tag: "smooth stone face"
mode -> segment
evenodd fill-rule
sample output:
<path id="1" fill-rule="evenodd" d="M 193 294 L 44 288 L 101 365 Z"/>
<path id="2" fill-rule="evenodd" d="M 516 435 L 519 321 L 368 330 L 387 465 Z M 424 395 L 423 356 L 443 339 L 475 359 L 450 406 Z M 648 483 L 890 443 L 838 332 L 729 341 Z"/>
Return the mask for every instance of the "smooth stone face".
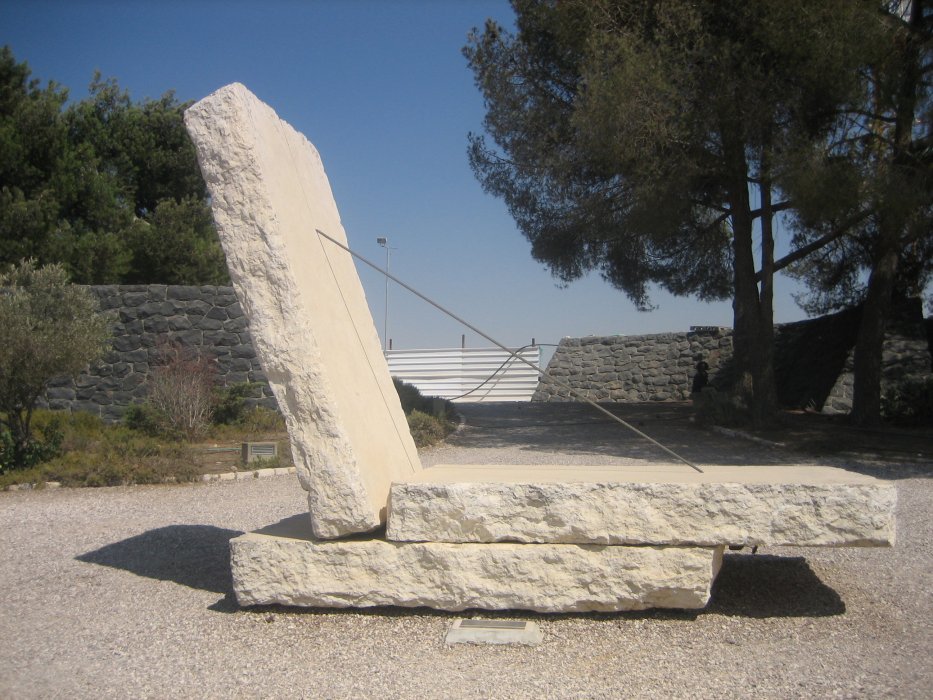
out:
<path id="1" fill-rule="evenodd" d="M 313 540 L 305 517 L 295 516 L 270 527 L 230 540 L 234 589 L 240 605 L 278 604 L 315 607 L 422 606 L 451 611 L 470 609 L 521 609 L 545 612 L 610 611 L 668 608 L 694 609 L 706 606 L 712 584 L 721 564 L 722 548 L 637 547 L 561 545 L 399 543 L 362 536 L 340 541 Z"/>
<path id="2" fill-rule="evenodd" d="M 525 467 L 494 465 L 439 466 L 424 470 L 415 480 L 393 484 L 387 535 L 392 541 L 570 543 L 681 545 L 750 545 L 885 546 L 895 542 L 896 485 L 839 469 L 812 466 L 748 467 L 705 466 L 703 475 L 677 465 L 652 465 L 648 467 Z"/>
<path id="3" fill-rule="evenodd" d="M 287 423 L 293 455 L 303 487 L 308 490 L 311 519 L 317 537 L 335 537 L 372 530 L 384 522 L 390 482 L 418 473 L 420 462 L 386 364 L 379 341 L 351 256 L 316 233 L 317 228 L 345 244 L 346 238 L 321 160 L 313 145 L 240 84 L 230 85 L 195 104 L 184 114 L 211 197 L 214 216 L 237 296 L 249 321 L 259 359 Z"/>

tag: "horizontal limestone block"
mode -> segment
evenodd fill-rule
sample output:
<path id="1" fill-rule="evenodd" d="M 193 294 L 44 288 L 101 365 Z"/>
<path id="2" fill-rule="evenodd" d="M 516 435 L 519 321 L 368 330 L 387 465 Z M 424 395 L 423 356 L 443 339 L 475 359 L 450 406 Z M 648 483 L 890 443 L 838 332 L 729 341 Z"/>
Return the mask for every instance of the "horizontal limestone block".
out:
<path id="1" fill-rule="evenodd" d="M 527 467 L 492 465 L 435 466 L 405 482 L 392 485 L 387 536 L 392 541 L 571 543 L 681 545 L 711 546 L 730 545 L 883 546 L 895 543 L 896 485 L 840 469 L 812 466 L 705 466 L 703 475 L 681 465 L 666 465 L 603 467 Z"/>
<path id="2" fill-rule="evenodd" d="M 695 609 L 705 607 L 722 558 L 722 548 L 639 547 L 575 545 L 400 543 L 361 536 L 343 540 L 314 540 L 306 513 L 231 540 L 231 557 L 234 588 L 239 605 L 276 604 L 313 607 L 423 606 L 450 611 L 469 609 L 520 609 L 544 612 L 615 611 L 655 608 Z"/>

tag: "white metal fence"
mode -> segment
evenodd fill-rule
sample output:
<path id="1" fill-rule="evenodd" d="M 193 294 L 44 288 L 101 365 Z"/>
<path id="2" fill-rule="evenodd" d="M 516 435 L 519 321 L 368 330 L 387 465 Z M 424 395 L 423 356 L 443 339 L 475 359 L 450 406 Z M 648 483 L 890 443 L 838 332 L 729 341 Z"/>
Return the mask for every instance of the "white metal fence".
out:
<path id="1" fill-rule="evenodd" d="M 418 388 L 421 394 L 466 402 L 499 401 L 529 401 L 538 383 L 539 372 L 498 348 L 387 350 L 386 355 L 391 375 Z M 534 346 L 519 351 L 520 356 L 536 367 L 540 367 L 540 347 Z"/>

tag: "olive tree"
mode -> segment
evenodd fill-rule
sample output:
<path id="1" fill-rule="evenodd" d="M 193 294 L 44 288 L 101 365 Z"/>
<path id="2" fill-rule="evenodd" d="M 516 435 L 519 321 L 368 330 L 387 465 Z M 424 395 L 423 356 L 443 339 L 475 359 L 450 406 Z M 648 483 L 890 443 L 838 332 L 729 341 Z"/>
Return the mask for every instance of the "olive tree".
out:
<path id="1" fill-rule="evenodd" d="M 0 273 L 0 328 L 4 329 L 0 347 L 0 432 L 4 433 L 0 449 L 0 469 L 29 467 L 29 456 L 36 444 L 31 432 L 31 419 L 36 402 L 50 379 L 65 375 L 75 376 L 104 352 L 111 331 L 108 319 L 99 312 L 97 302 L 88 289 L 70 284 L 65 270 L 59 263 L 38 267 L 30 259 Z"/>

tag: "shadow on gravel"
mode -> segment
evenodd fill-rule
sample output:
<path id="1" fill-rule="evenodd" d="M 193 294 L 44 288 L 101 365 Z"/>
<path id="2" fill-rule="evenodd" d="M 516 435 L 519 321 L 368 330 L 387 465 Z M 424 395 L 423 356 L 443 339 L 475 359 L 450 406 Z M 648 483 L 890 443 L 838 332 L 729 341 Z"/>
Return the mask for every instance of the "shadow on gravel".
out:
<path id="1" fill-rule="evenodd" d="M 446 440 L 453 447 L 476 448 L 516 449 L 527 452 L 587 454 L 615 457 L 629 457 L 669 463 L 671 458 L 646 441 L 586 404 L 570 403 L 487 403 L 458 405 L 457 409 L 464 418 L 464 427 Z M 684 406 L 625 406 L 606 404 L 605 408 L 664 443 L 668 447 L 688 457 L 700 431 L 686 420 Z"/>
<path id="2" fill-rule="evenodd" d="M 687 459 L 700 463 L 734 464 L 747 466 L 793 464 L 829 458 L 844 463 L 846 469 L 885 479 L 933 477 L 933 434 L 889 428 L 881 431 L 864 431 L 824 416 L 786 414 L 783 427 L 762 434 L 763 444 L 738 435 L 724 435 L 692 423 L 693 409 L 691 403 L 661 403 L 634 404 L 604 403 L 603 407 Z M 463 418 L 463 427 L 445 440 L 451 447 L 473 449 L 510 449 L 527 455 L 526 463 L 539 464 L 542 455 L 564 454 L 632 458 L 659 463 L 672 462 L 672 457 L 584 403 L 539 403 L 499 402 L 491 403 L 457 404 L 457 410 Z"/>
<path id="3" fill-rule="evenodd" d="M 78 556 L 78 561 L 121 569 L 137 575 L 162 581 L 170 581 L 192 588 L 214 592 L 225 596 L 210 609 L 226 610 L 228 601 L 235 607 L 231 580 L 229 540 L 242 534 L 238 531 L 203 525 L 175 525 L 155 529 Z"/>
<path id="4" fill-rule="evenodd" d="M 781 617 L 818 617 L 840 615 L 846 612 L 845 604 L 836 591 L 823 583 L 813 571 L 804 557 L 785 557 L 766 555 L 727 554 L 712 591 L 712 596 L 705 612 L 732 616 L 758 618 Z"/>

